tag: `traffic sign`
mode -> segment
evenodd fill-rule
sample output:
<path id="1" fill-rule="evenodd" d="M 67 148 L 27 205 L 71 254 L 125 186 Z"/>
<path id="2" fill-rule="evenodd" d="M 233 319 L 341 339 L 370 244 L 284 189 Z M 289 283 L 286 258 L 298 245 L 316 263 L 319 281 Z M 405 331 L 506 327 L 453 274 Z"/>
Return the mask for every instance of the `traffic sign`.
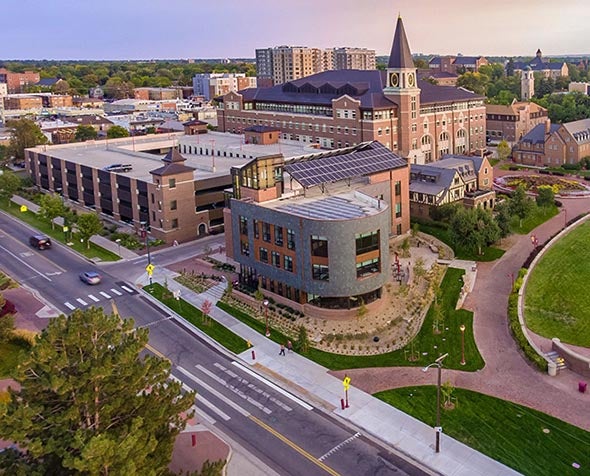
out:
<path id="1" fill-rule="evenodd" d="M 25 213 L 28 209 L 26 205 L 21 205 L 20 210 L 20 211 L 24 213 L 24 211 Z"/>
<path id="2" fill-rule="evenodd" d="M 149 275 L 151 276 L 152 275 L 155 268 L 155 266 L 151 263 L 147 265 L 146 268 L 145 268 L 148 274 Z"/>
<path id="3" fill-rule="evenodd" d="M 343 385 L 345 390 L 348 390 L 350 386 L 351 378 L 347 376 L 343 379 Z"/>

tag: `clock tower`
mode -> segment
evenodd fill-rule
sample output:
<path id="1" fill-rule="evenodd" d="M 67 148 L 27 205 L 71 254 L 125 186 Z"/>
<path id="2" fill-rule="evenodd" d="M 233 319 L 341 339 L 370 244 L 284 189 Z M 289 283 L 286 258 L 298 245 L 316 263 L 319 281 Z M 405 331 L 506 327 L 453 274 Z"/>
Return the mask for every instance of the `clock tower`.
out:
<path id="1" fill-rule="evenodd" d="M 387 70 L 386 83 L 383 92 L 387 98 L 398 105 L 397 116 L 397 124 L 398 150 L 401 155 L 410 159 L 410 163 L 419 163 L 423 161 L 420 148 L 419 125 L 421 125 L 420 116 L 420 90 L 417 84 L 417 71 L 413 61 L 411 52 L 401 17 L 398 18 Z"/>

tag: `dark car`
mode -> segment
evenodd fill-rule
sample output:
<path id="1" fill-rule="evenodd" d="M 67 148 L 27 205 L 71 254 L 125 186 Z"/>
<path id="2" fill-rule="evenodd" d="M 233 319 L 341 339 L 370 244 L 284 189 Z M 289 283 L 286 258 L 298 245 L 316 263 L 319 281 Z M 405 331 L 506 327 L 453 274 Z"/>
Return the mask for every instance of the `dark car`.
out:
<path id="1" fill-rule="evenodd" d="M 50 238 L 44 235 L 34 235 L 29 238 L 30 245 L 41 250 L 47 249 L 52 247 L 50 246 L 52 246 Z"/>
<path id="2" fill-rule="evenodd" d="M 110 172 L 127 172 L 132 170 L 133 168 L 132 164 L 112 164 L 103 168 L 103 170 Z"/>
<path id="3" fill-rule="evenodd" d="M 81 281 L 85 282 L 87 284 L 92 285 L 99 284 L 101 281 L 101 275 L 96 272 L 92 271 L 87 271 L 89 272 L 84 272 L 79 275 Z"/>

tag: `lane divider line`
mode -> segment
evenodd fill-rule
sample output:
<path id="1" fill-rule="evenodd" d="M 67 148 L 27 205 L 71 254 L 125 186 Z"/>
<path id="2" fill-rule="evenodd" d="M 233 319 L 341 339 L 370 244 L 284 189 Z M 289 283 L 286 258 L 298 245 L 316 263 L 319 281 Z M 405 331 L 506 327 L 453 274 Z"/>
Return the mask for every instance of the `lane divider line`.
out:
<path id="1" fill-rule="evenodd" d="M 288 392 L 272 382 L 262 377 L 248 368 L 242 365 L 235 361 L 232 361 L 232 364 L 244 372 L 253 377 L 256 378 L 283 395 L 290 399 L 304 408 L 308 410 L 313 410 L 313 407 L 297 397 Z"/>
<path id="2" fill-rule="evenodd" d="M 259 419 L 252 415 L 249 418 L 258 425 L 289 446 L 297 452 L 322 469 L 333 476 L 340 476 L 339 473 L 334 470 L 321 461 L 316 458 L 305 450 L 265 423 Z"/>
<path id="3" fill-rule="evenodd" d="M 342 448 L 353 441 L 357 438 L 361 436 L 361 434 L 357 432 L 353 435 L 337 445 L 319 458 L 317 458 L 321 461 L 325 460 L 328 457 L 335 453 Z"/>
<path id="4" fill-rule="evenodd" d="M 30 265 L 19 257 L 6 248 L 0 245 L 0 249 L 2 249 L 27 267 L 48 281 L 52 281 L 51 279 L 47 277 L 44 273 L 42 273 L 35 268 Z"/>

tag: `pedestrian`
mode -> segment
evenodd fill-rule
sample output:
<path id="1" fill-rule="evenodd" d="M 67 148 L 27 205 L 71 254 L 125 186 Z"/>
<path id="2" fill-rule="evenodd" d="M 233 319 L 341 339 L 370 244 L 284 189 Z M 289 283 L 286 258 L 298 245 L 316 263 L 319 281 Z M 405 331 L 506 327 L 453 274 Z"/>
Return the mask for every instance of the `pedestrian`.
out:
<path id="1" fill-rule="evenodd" d="M 285 356 L 285 346 L 282 344 L 280 344 L 280 351 L 279 355 Z"/>
<path id="2" fill-rule="evenodd" d="M 292 343 L 289 339 L 287 343 L 287 348 L 290 353 L 292 352 Z"/>

